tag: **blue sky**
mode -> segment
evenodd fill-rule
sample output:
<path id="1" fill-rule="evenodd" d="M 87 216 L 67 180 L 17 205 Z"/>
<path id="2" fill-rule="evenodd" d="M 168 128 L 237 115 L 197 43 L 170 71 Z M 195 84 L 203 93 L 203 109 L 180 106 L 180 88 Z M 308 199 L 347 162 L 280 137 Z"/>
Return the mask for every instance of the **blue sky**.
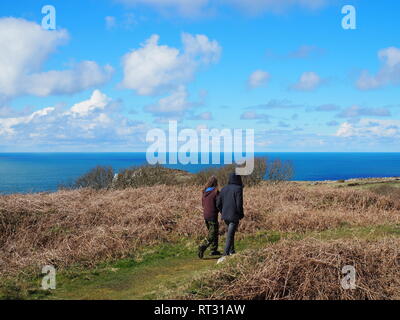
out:
<path id="1" fill-rule="evenodd" d="M 354 0 L 350 1 L 330 0 L 146 0 L 18 1 L 2 0 L 0 6 L 0 141 L 0 151 L 145 151 L 148 145 L 145 141 L 146 133 L 153 128 L 166 128 L 168 119 L 178 120 L 179 128 L 251 128 L 256 131 L 256 151 L 335 151 L 398 152 L 400 145 L 399 91 L 400 83 L 400 18 L 400 3 L 392 0 Z M 40 11 L 45 4 L 56 8 L 56 30 L 44 30 L 41 26 L 43 15 Z M 357 25 L 355 30 L 342 29 L 343 5 L 353 5 L 356 10 Z"/>

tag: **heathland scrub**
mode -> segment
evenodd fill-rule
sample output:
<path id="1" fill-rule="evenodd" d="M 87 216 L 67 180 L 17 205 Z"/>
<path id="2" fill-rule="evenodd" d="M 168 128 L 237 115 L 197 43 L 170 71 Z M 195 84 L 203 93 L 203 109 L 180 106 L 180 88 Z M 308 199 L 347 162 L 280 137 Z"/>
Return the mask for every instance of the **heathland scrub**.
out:
<path id="1" fill-rule="evenodd" d="M 100 264 L 96 267 L 91 269 L 84 269 L 77 266 L 61 271 L 57 276 L 57 290 L 45 291 L 40 289 L 41 276 L 14 282 L 14 291 L 10 284 L 1 283 L 3 287 L 0 298 L 5 299 L 19 298 L 27 299 L 152 299 L 173 298 L 196 294 L 200 290 L 201 286 L 197 280 L 207 273 L 223 268 L 223 264 L 217 266 L 215 257 L 207 257 L 203 260 L 199 260 L 196 255 L 196 242 L 188 240 L 172 244 L 166 244 L 150 248 L 130 258 L 119 260 L 112 263 Z M 400 237 L 400 225 L 381 225 L 366 227 L 353 227 L 347 226 L 321 232 L 309 232 L 305 233 L 264 231 L 250 236 L 242 235 L 237 247 L 239 254 L 233 259 L 240 260 L 240 253 L 249 250 L 266 248 L 284 239 L 288 239 L 296 242 L 311 238 L 323 241 L 343 239 L 367 239 L 372 241 L 385 237 Z"/>
<path id="2" fill-rule="evenodd" d="M 194 280 L 218 267 L 213 259 L 198 260 L 196 253 L 196 246 L 203 235 L 203 218 L 199 207 L 198 186 L 154 186 L 118 190 L 93 190 L 89 189 L 60 191 L 56 193 L 0 196 L 0 245 L 2 249 L 0 253 L 0 298 L 55 299 L 150 299 L 183 296 L 189 292 L 199 292 Z M 263 183 L 257 186 L 245 188 L 245 217 L 238 234 L 237 255 L 228 261 L 239 261 L 245 251 L 257 248 L 270 248 L 285 239 L 299 243 L 308 236 L 324 243 L 333 239 L 340 241 L 347 239 L 355 242 L 363 238 L 370 243 L 388 237 L 399 238 L 400 213 L 398 180 L 391 178 L 382 186 L 383 180 L 287 183 L 279 184 Z M 46 264 L 54 264 L 57 270 L 57 290 L 44 292 L 40 287 L 43 277 L 41 273 L 42 261 Z"/>

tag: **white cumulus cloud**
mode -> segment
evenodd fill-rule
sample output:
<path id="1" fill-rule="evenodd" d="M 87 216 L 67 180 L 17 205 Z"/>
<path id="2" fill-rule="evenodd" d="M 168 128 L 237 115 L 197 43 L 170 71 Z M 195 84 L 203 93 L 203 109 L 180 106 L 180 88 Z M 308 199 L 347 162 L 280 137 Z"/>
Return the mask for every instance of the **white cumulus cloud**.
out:
<path id="1" fill-rule="evenodd" d="M 86 100 L 79 102 L 67 108 L 60 106 L 55 106 L 43 108 L 36 111 L 17 116 L 0 117 L 0 146 L 8 145 L 46 145 L 69 146 L 88 144 L 92 144 L 96 146 L 106 143 L 129 141 L 134 133 L 144 131 L 144 125 L 137 121 L 133 121 L 121 115 L 116 109 L 118 102 L 113 100 L 99 90 L 94 90 L 90 98 Z"/>
<path id="2" fill-rule="evenodd" d="M 92 61 L 84 61 L 75 65 L 71 70 L 61 70 L 43 71 L 42 67 L 44 63 L 48 58 L 60 45 L 65 44 L 69 37 L 67 30 L 46 31 L 39 24 L 22 19 L 12 18 L 0 18 L 0 100 L 8 99 L 16 96 L 29 94 L 40 96 L 45 96 L 56 94 L 74 93 L 106 82 L 111 77 L 112 69 L 110 66 L 101 67 Z"/>
<path id="3" fill-rule="evenodd" d="M 14 135 L 16 132 L 15 128 L 21 125 L 32 123 L 36 121 L 49 115 L 54 112 L 55 108 L 51 107 L 48 107 L 32 113 L 30 115 L 17 117 L 1 118 L 0 119 L 0 136 L 3 135 Z"/>
<path id="4" fill-rule="evenodd" d="M 87 100 L 77 103 L 72 106 L 70 110 L 70 114 L 75 115 L 82 116 L 86 116 L 96 110 L 104 110 L 106 106 L 110 103 L 111 99 L 104 94 L 100 91 L 99 90 L 95 90 L 89 100 Z"/>
<path id="5" fill-rule="evenodd" d="M 346 122 L 342 123 L 336 133 L 336 136 L 345 138 L 354 137 L 380 138 L 384 137 L 389 138 L 396 138 L 400 137 L 400 120 L 393 120 L 371 119 L 362 119 L 355 123 Z"/>
<path id="6" fill-rule="evenodd" d="M 171 113 L 180 114 L 186 110 L 190 107 L 190 103 L 187 101 L 188 95 L 186 88 L 184 86 L 180 86 L 176 91 L 174 91 L 169 95 L 165 97 L 160 99 L 157 103 L 146 107 L 145 110 L 152 113 L 157 114 L 164 114 Z"/>
<path id="7" fill-rule="evenodd" d="M 195 73 L 200 66 L 218 62 L 221 52 L 221 48 L 217 41 L 208 39 L 205 35 L 192 35 L 184 33 L 182 36 L 183 49 L 182 50 L 164 45 L 159 45 L 159 35 L 153 35 L 139 48 L 133 50 L 124 56 L 123 61 L 123 67 L 124 75 L 122 83 L 123 87 L 134 90 L 141 95 L 153 95 L 176 89 L 193 79 Z"/>

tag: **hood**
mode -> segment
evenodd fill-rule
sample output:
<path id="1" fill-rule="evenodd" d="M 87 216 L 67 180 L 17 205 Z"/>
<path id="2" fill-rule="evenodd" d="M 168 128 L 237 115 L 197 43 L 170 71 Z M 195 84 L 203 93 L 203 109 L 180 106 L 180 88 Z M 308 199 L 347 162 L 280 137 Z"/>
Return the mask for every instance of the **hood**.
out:
<path id="1" fill-rule="evenodd" d="M 206 196 L 210 195 L 211 194 L 215 191 L 216 191 L 216 188 L 213 187 L 210 191 L 209 189 L 210 189 L 209 187 L 208 189 L 203 191 L 203 195 Z"/>
<path id="2" fill-rule="evenodd" d="M 231 173 L 229 177 L 228 184 L 233 184 L 242 186 L 243 185 L 241 176 L 234 174 L 236 173 Z"/>

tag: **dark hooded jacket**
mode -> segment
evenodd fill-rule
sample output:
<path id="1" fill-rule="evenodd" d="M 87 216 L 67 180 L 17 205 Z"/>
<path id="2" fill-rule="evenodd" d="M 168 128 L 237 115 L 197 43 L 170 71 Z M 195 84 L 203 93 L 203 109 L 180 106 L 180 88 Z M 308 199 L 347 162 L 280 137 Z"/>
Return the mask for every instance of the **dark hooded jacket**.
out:
<path id="1" fill-rule="evenodd" d="M 217 197 L 219 194 L 218 188 L 214 188 L 210 191 L 203 191 L 202 200 L 204 219 L 210 221 L 217 221 L 218 219 L 218 212 L 219 212 L 216 206 Z"/>
<path id="2" fill-rule="evenodd" d="M 222 219 L 228 221 L 236 222 L 244 217 L 243 202 L 243 186 L 241 177 L 232 172 L 229 177 L 228 185 L 225 186 L 221 191 L 219 196 L 217 200 L 217 207 L 222 214 Z"/>

